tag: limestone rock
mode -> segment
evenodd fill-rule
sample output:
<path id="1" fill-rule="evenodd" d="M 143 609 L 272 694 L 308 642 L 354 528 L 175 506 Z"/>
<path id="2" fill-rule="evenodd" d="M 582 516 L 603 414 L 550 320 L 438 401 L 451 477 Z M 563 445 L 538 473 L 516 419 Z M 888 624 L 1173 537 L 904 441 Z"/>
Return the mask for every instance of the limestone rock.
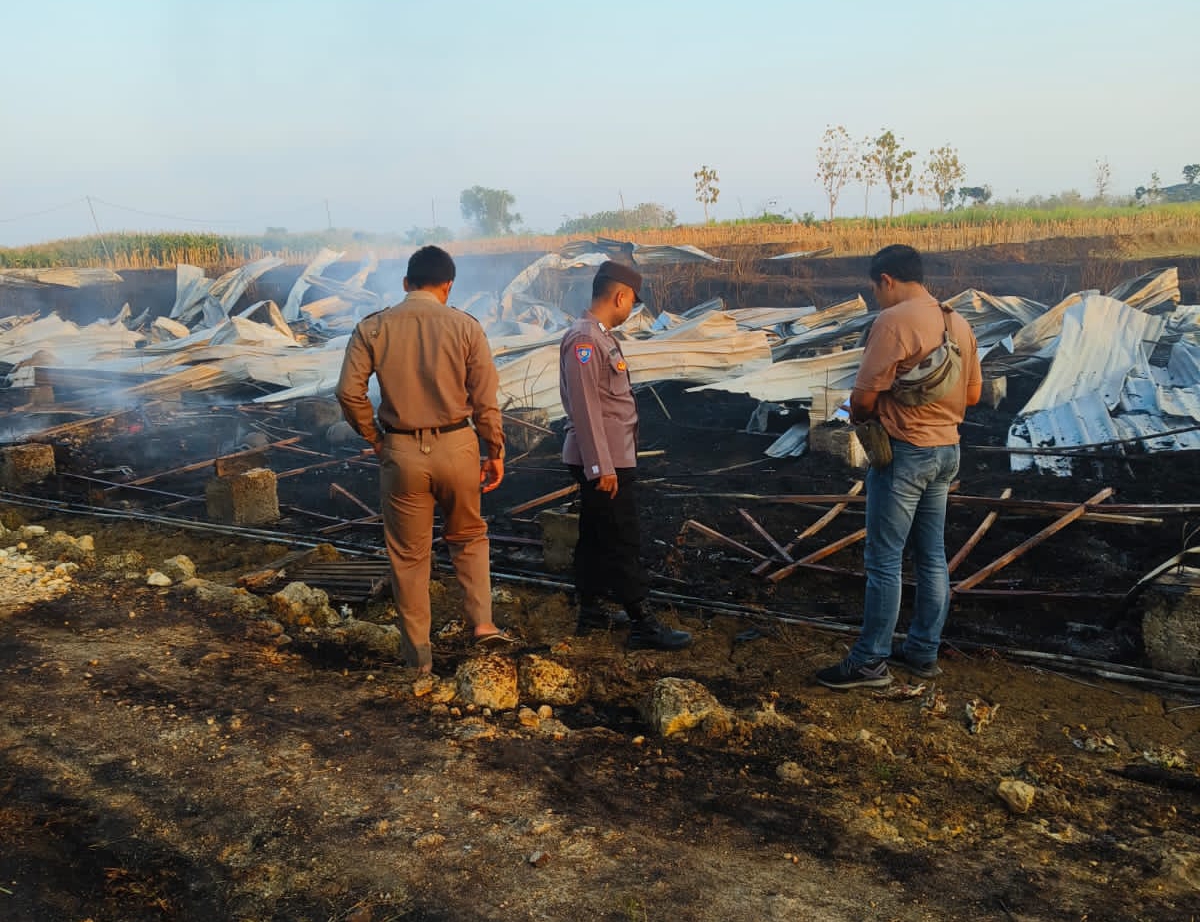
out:
<path id="1" fill-rule="evenodd" d="M 62 531 L 57 531 L 45 539 L 41 547 L 41 554 L 46 557 L 86 564 L 95 562 L 95 548 L 93 539 L 89 534 L 76 538 Z"/>
<path id="2" fill-rule="evenodd" d="M 518 713 L 518 722 L 523 726 L 531 728 L 537 728 L 540 723 L 540 720 L 536 712 L 527 707 L 521 707 Z"/>
<path id="3" fill-rule="evenodd" d="M 329 634 L 329 638 L 344 644 L 361 648 L 373 655 L 384 659 L 399 660 L 404 659 L 402 634 L 395 625 L 383 625 L 352 618 L 347 618 L 336 622 Z M 311 590 L 323 594 L 322 590 Z"/>
<path id="4" fill-rule="evenodd" d="M 516 707 L 519 701 L 517 668 L 511 660 L 500 656 L 491 655 L 468 659 L 459 666 L 455 677 L 459 698 L 465 703 L 498 710 L 509 710 Z"/>
<path id="5" fill-rule="evenodd" d="M 100 566 L 105 577 L 119 577 L 128 572 L 142 572 L 145 566 L 145 559 L 142 554 L 135 550 L 126 550 L 120 553 L 108 555 L 100 559 Z"/>
<path id="6" fill-rule="evenodd" d="M 520 697 L 524 700 L 558 706 L 578 704 L 587 695 L 587 677 L 551 659 L 535 655 L 529 655 L 521 658 L 518 672 Z"/>
<path id="7" fill-rule="evenodd" d="M 997 791 L 998 796 L 1003 800 L 1011 812 L 1018 814 L 1026 814 L 1032 806 L 1036 795 L 1036 788 L 1025 782 L 1011 779 L 1007 779 L 1000 782 Z"/>
<path id="8" fill-rule="evenodd" d="M 0 448 L 0 489 L 17 489 L 26 485 L 39 482 L 54 474 L 55 470 L 54 450 L 52 445 L 32 443 L 20 445 L 13 445 Z"/>
<path id="9" fill-rule="evenodd" d="M 1176 851 L 1172 850 L 1165 855 L 1161 864 L 1159 881 L 1164 890 L 1174 894 L 1185 895 L 1200 890 L 1200 855 L 1194 852 Z"/>
<path id="10" fill-rule="evenodd" d="M 328 595 L 322 590 L 313 588 L 302 582 L 292 582 L 269 598 L 269 605 L 272 612 L 285 626 L 302 628 L 309 627 L 322 628 L 338 622 L 340 618 L 329 604 Z"/>
<path id="11" fill-rule="evenodd" d="M 186 555 L 180 554 L 163 561 L 159 570 L 176 582 L 183 582 L 196 576 L 196 566 Z"/>
<path id="12" fill-rule="evenodd" d="M 155 587 L 169 587 L 173 582 L 171 578 L 165 574 L 159 571 L 153 571 L 146 577 L 146 584 Z"/>
<path id="13" fill-rule="evenodd" d="M 692 680 L 673 677 L 665 677 L 657 681 L 643 710 L 645 718 L 660 735 L 667 737 L 699 727 L 709 738 L 719 738 L 727 735 L 733 730 L 733 718 L 729 711 L 701 684 Z"/>
<path id="14" fill-rule="evenodd" d="M 445 841 L 445 836 L 439 833 L 433 832 L 429 832 L 418 836 L 412 841 L 412 846 L 417 849 L 430 850 L 439 848 Z"/>
<path id="15" fill-rule="evenodd" d="M 195 595 L 200 601 L 226 608 L 235 614 L 244 616 L 262 613 L 267 609 L 267 602 L 243 589 L 224 585 L 199 578 L 194 578 L 184 582 L 185 587 Z"/>
<path id="16" fill-rule="evenodd" d="M 807 786 L 811 783 L 805 770 L 797 763 L 793 761 L 788 761 L 779 765 L 776 770 L 776 774 L 779 779 L 787 783 L 803 786 Z"/>

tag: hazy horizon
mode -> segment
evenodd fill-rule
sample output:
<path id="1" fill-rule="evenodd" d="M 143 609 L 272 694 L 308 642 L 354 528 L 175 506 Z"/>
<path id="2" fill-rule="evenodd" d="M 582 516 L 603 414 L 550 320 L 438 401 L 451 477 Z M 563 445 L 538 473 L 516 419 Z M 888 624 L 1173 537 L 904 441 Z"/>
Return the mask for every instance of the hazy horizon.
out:
<path id="1" fill-rule="evenodd" d="M 675 211 L 683 224 L 703 220 L 691 174 L 703 164 L 718 169 L 721 195 L 709 214 L 720 221 L 770 211 L 827 215 L 827 202 L 815 176 L 815 153 L 827 125 L 844 125 L 856 140 L 891 128 L 922 164 L 930 149 L 951 144 L 967 169 L 964 185 L 990 185 L 997 200 L 1075 190 L 1093 195 L 1096 160 L 1108 160 L 1112 195 L 1128 195 L 1157 169 L 1164 186 L 1180 181 L 1184 164 L 1200 162 L 1200 127 L 1192 117 L 1200 65 L 1173 36 L 1194 9 L 1180 0 L 1140 3 L 1013 0 L 992 20 L 976 7 L 940 0 L 899 5 L 869 2 L 830 8 L 802 3 L 616 2 L 573 9 L 550 3 L 344 3 L 115 0 L 107 4 L 51 0 L 5 11 L 11 41 L 0 64 L 7 88 L 3 112 L 9 140 L 0 153 L 0 247 L 95 233 L 89 198 L 102 231 L 171 230 L 258 234 L 270 226 L 301 232 L 333 227 L 394 234 L 437 224 L 462 232 L 459 193 L 473 185 L 507 189 L 529 232 L 553 232 L 566 218 L 653 201 Z M 863 214 L 862 188 L 844 189 L 836 214 Z M 874 189 L 870 211 L 886 213 L 885 193 Z"/>

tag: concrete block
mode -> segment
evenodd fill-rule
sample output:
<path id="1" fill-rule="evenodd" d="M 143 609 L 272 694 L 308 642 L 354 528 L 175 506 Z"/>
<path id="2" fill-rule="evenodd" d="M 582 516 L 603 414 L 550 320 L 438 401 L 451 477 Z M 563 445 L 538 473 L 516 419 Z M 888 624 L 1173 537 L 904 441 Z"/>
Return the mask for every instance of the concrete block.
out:
<path id="1" fill-rule="evenodd" d="M 326 431 L 330 426 L 343 420 L 343 414 L 340 406 L 336 400 L 314 397 L 297 400 L 294 408 L 296 429 L 316 434 Z"/>
<path id="2" fill-rule="evenodd" d="M 851 426 L 840 424 L 826 424 L 812 427 L 809 433 L 809 449 L 815 454 L 827 455 L 850 467 L 863 469 L 868 466 L 868 460 Z"/>
<path id="3" fill-rule="evenodd" d="M 206 488 L 206 500 L 207 512 L 210 519 L 227 524 L 250 525 L 276 522 L 280 517 L 276 476 L 272 470 L 265 468 L 257 468 L 248 471 L 217 477 L 210 481 Z"/>
<path id="4" fill-rule="evenodd" d="M 1007 391 L 1007 378 L 1003 376 L 991 378 L 986 378 L 982 380 L 981 403 L 995 410 L 1005 398 Z"/>
<path id="5" fill-rule="evenodd" d="M 1154 669 L 1183 675 L 1200 676 L 1200 569 L 1185 568 L 1181 573 L 1164 574 L 1155 584 L 1144 590 L 1140 601 L 1143 641 L 1147 657 Z"/>
<path id="6" fill-rule="evenodd" d="M 37 443 L 8 446 L 0 449 L 0 487 L 7 489 L 15 489 L 30 484 L 40 482 L 56 472 L 53 446 Z"/>
<path id="7" fill-rule="evenodd" d="M 37 407 L 49 407 L 53 405 L 56 399 L 54 388 L 50 385 L 38 385 L 28 389 L 27 394 L 27 403 L 32 406 Z"/>
<path id="8" fill-rule="evenodd" d="M 536 517 L 542 532 L 543 552 L 544 563 L 550 570 L 561 571 L 569 569 L 573 563 L 574 549 L 578 541 L 579 531 L 579 515 L 557 510 L 545 510 Z"/>

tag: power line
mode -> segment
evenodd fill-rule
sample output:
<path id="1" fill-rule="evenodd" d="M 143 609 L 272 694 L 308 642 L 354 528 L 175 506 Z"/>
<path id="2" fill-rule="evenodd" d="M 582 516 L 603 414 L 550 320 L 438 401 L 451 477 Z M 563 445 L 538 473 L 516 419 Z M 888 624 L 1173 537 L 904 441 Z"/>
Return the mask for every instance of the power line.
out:
<path id="1" fill-rule="evenodd" d="M 93 196 L 92 201 L 120 210 L 135 213 L 140 215 L 190 223 L 203 224 L 230 224 L 234 225 L 259 223 L 286 215 L 313 210 L 324 207 L 328 217 L 328 203 L 313 203 L 283 212 L 278 212 L 268 215 L 238 219 L 201 219 L 170 214 L 154 212 L 113 203 Z"/>
<path id="2" fill-rule="evenodd" d="M 0 223 L 10 223 L 55 212 L 78 204 L 85 201 L 84 197 L 78 197 L 68 202 L 45 209 L 18 215 L 12 217 L 0 218 Z"/>

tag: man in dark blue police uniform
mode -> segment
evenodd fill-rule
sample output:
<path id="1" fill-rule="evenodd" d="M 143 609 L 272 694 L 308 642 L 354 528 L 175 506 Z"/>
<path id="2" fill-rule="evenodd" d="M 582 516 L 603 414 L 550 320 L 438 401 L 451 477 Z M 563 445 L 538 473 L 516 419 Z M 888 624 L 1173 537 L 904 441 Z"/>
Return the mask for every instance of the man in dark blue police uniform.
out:
<path id="1" fill-rule="evenodd" d="M 594 279 L 590 309 L 565 332 L 560 348 L 560 394 L 568 419 L 562 458 L 580 487 L 581 507 L 578 542 L 575 552 L 575 581 L 580 607 L 577 634 L 630 622 L 629 646 L 676 650 L 690 645 L 692 638 L 689 632 L 672 629 L 644 610 L 649 581 L 642 561 L 635 486 L 638 416 L 627 364 L 612 331 L 627 319 L 640 299 L 641 275 L 630 266 L 608 260 L 600 266 Z M 599 602 L 606 594 L 616 599 L 628 614 L 610 618 Z"/>

